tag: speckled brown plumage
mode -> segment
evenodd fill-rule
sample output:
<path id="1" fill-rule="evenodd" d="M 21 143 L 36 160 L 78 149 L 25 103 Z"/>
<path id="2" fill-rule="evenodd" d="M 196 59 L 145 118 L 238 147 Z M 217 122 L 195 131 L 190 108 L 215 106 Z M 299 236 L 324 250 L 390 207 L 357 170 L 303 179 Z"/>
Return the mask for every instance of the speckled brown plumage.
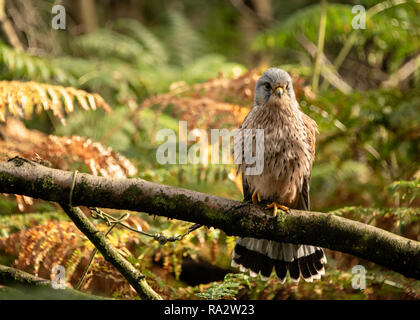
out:
<path id="1" fill-rule="evenodd" d="M 296 100 L 290 76 L 283 70 L 271 68 L 264 73 L 257 83 L 255 90 L 255 98 L 254 105 L 240 127 L 240 132 L 244 135 L 244 140 L 236 140 L 235 149 L 240 142 L 243 153 L 250 152 L 251 146 L 254 153 L 262 150 L 263 146 L 264 164 L 262 172 L 256 175 L 248 175 L 245 170 L 254 166 L 243 162 L 237 167 L 243 178 L 244 201 L 251 201 L 252 194 L 258 191 L 263 202 L 274 202 L 292 208 L 310 210 L 309 190 L 312 167 L 315 154 L 315 135 L 317 131 L 317 126 L 314 120 L 302 112 Z M 280 280 L 284 281 L 288 269 L 292 280 L 299 280 L 301 274 L 307 282 L 320 277 L 324 270 L 323 265 L 326 261 L 322 248 L 304 245 L 298 245 L 248 238 L 239 238 L 233 254 L 232 266 L 240 266 L 242 271 L 249 270 L 253 277 L 260 272 L 263 278 L 268 277 L 274 267 Z M 255 129 L 264 129 L 264 144 L 256 145 Z M 244 142 L 247 135 L 251 135 L 253 143 L 247 146 Z"/>

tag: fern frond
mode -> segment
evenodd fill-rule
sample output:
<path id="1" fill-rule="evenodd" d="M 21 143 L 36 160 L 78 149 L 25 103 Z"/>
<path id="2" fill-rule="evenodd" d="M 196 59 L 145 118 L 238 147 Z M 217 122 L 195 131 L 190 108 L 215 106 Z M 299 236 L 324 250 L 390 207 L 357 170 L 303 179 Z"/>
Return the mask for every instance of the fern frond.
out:
<path id="1" fill-rule="evenodd" d="M 171 11 L 168 13 L 169 23 L 169 44 L 172 54 L 172 60 L 176 65 L 184 66 L 192 61 L 196 57 L 202 54 L 205 49 L 205 45 L 200 35 L 195 31 L 193 26 L 189 22 L 180 12 L 175 11 Z"/>
<path id="2" fill-rule="evenodd" d="M 296 40 L 296 34 L 299 32 L 304 32 L 305 36 L 316 44 L 318 34 L 321 11 L 321 4 L 316 4 L 301 9 L 292 14 L 287 20 L 283 21 L 266 32 L 256 39 L 255 46 L 259 48 L 278 48 L 285 47 L 289 48 L 292 46 L 298 47 Z M 327 11 L 326 39 L 334 39 L 339 40 L 342 35 L 348 33 L 352 30 L 352 20 L 354 16 L 352 13 L 352 6 L 341 4 L 328 4 Z"/>
<path id="3" fill-rule="evenodd" d="M 223 282 L 219 283 L 215 282 L 210 285 L 205 291 L 197 294 L 198 297 L 210 300 L 227 299 L 234 299 L 238 293 L 241 286 L 245 286 L 251 289 L 251 285 L 248 276 L 243 274 L 227 274 L 225 277 Z"/>
<path id="4" fill-rule="evenodd" d="M 157 105 L 159 106 L 156 114 L 155 123 L 162 112 L 169 106 L 174 106 L 172 113 L 182 120 L 187 120 L 189 128 L 200 126 L 204 128 L 237 127 L 241 123 L 248 112 L 253 103 L 253 94 L 256 84 L 261 74 L 259 70 L 254 69 L 234 78 L 228 78 L 221 74 L 216 78 L 211 79 L 206 82 L 188 85 L 184 82 L 178 82 L 171 84 L 169 92 L 151 97 L 143 101 L 139 108 L 142 110 Z M 303 95 L 309 95 L 312 93 L 304 85 L 305 79 L 297 76 L 292 76 L 293 81 L 296 94 L 298 98 Z"/>
<path id="5" fill-rule="evenodd" d="M 66 279 L 70 284 L 75 285 L 80 278 L 81 274 L 89 259 L 93 246 L 89 241 L 77 228 L 72 222 L 46 220 L 44 223 L 12 234 L 5 238 L 0 238 L 0 251 L 12 256 L 18 256 L 12 264 L 18 269 L 35 274 L 43 278 L 51 278 L 52 274 L 52 268 L 56 265 L 62 265 L 66 267 Z M 102 256 L 98 255 L 94 259 L 89 276 L 90 280 L 84 284 L 84 289 L 89 290 L 94 290 L 98 288 L 98 284 L 107 283 L 106 290 L 109 295 L 124 291 L 128 296 L 131 291 L 128 283 L 125 279 L 110 263 L 106 262 Z M 131 254 L 132 253 L 125 248 L 133 242 L 137 242 L 137 235 L 125 230 L 116 230 L 118 237 L 111 233 L 108 239 L 112 245 L 119 249 Z M 134 291 L 130 296 L 132 299 L 135 295 Z"/>
<path id="6" fill-rule="evenodd" d="M 132 38 L 121 33 L 106 29 L 101 29 L 97 31 L 77 37 L 73 42 L 73 47 L 77 50 L 81 50 L 96 57 L 101 57 L 105 58 L 110 57 L 117 58 L 131 62 L 142 58 L 145 53 L 143 46 Z"/>
<path id="7" fill-rule="evenodd" d="M 0 42 L 0 67 L 2 70 L 2 79 L 14 79 L 18 78 L 36 80 L 47 82 L 54 80 L 60 83 L 71 85 L 75 84 L 76 80 L 63 69 L 48 59 L 31 55 L 25 52 L 19 52 L 7 46 Z"/>
<path id="8" fill-rule="evenodd" d="M 405 200 L 407 198 L 409 199 L 408 203 L 412 203 L 412 201 L 416 198 L 420 196 L 420 180 L 407 181 L 403 180 L 401 181 L 395 181 L 390 185 L 387 188 L 389 191 L 396 199 L 401 198 L 401 200 Z"/>
<path id="9" fill-rule="evenodd" d="M 4 161 L 15 156 L 19 156 L 37 161 L 46 163 L 56 168 L 67 170 L 74 169 L 75 164 L 83 163 L 92 174 L 108 177 L 124 178 L 128 176 L 132 176 L 136 174 L 137 170 L 126 157 L 101 144 L 79 136 L 65 137 L 60 137 L 52 135 L 47 135 L 39 131 L 26 129 L 23 123 L 16 119 L 8 118 L 6 125 L 0 128 L 0 132 L 3 138 L 0 141 L 0 161 Z M 33 204 L 33 199 L 25 196 L 16 195 L 16 199 L 19 211 L 24 211 L 25 207 Z"/>
<path id="10" fill-rule="evenodd" d="M 64 258 L 65 260 L 72 256 L 67 254 L 77 248 L 81 250 L 89 243 L 87 239 L 82 239 L 80 231 L 70 222 L 47 221 L 42 224 L 34 227 L 11 234 L 8 238 L 0 240 L 0 250 L 4 251 L 8 254 L 13 255 L 17 255 L 14 265 L 21 270 L 25 270 L 34 274 L 38 274 L 42 265 L 43 271 L 50 271 L 46 278 L 50 277 L 51 271 L 54 265 L 62 263 Z M 89 253 L 84 250 L 86 255 Z M 66 275 L 71 277 L 71 274 Z"/>
<path id="11" fill-rule="evenodd" d="M 144 86 L 139 75 L 134 66 L 120 59 L 110 58 L 105 61 L 95 58 L 88 58 L 84 59 L 66 56 L 54 59 L 54 64 L 60 65 L 65 71 L 77 79 L 77 83 L 76 87 L 86 87 L 95 92 L 99 91 L 109 93 L 108 95 L 113 96 L 115 95 L 118 101 L 124 101 L 135 98 L 144 91 Z"/>
<path id="12" fill-rule="evenodd" d="M 8 113 L 12 115 L 27 119 L 31 117 L 34 112 L 38 114 L 43 110 L 51 110 L 56 117 L 65 125 L 65 120 L 64 115 L 73 112 L 74 108 L 74 99 L 84 110 L 95 110 L 98 108 L 102 108 L 111 113 L 111 108 L 99 94 L 91 94 L 85 91 L 70 87 L 65 87 L 53 85 L 34 82 L 4 81 L 0 81 L 0 121 L 5 121 Z"/>
<path id="13" fill-rule="evenodd" d="M 120 19 L 115 22 L 115 27 L 134 39 L 141 44 L 147 53 L 153 58 L 153 62 L 166 64 L 168 60 L 167 50 L 161 40 L 150 31 L 143 25 L 139 21 L 132 19 Z"/>
<path id="14" fill-rule="evenodd" d="M 72 168 L 72 164 L 79 162 L 84 163 L 91 173 L 95 175 L 102 175 L 108 177 L 115 177 L 120 178 L 135 175 L 138 171 L 127 158 L 111 149 L 89 139 L 77 136 L 67 137 L 60 137 L 52 135 L 47 135 L 39 131 L 26 129 L 23 123 L 13 118 L 9 118 L 5 126 L 0 128 L 4 140 L 0 139 L 0 159 L 4 160 L 16 156 L 21 156 L 30 159 L 45 161 L 49 162 L 53 167 L 65 170 Z"/>
<path id="15" fill-rule="evenodd" d="M 227 123 L 233 126 L 239 125 L 249 111 L 250 110 L 235 104 L 227 103 L 222 102 L 208 98 L 202 98 L 182 97 L 180 98 L 161 95 L 147 100 L 148 104 L 143 105 L 146 107 L 157 104 L 160 106 L 156 114 L 156 121 L 163 109 L 171 105 L 175 106 L 173 114 L 181 119 L 188 120 L 188 127 L 191 128 L 199 126 L 203 128 L 218 128 Z M 153 128 L 157 128 L 155 124 Z"/>

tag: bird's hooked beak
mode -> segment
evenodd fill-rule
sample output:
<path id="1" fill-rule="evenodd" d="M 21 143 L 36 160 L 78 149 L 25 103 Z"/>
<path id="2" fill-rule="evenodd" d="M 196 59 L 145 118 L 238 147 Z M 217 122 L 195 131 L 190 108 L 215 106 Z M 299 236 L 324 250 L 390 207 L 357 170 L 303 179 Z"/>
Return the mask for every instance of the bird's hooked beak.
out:
<path id="1" fill-rule="evenodd" d="M 283 91 L 284 91 L 282 87 L 278 87 L 274 90 L 274 94 L 278 96 L 279 98 L 283 95 Z"/>

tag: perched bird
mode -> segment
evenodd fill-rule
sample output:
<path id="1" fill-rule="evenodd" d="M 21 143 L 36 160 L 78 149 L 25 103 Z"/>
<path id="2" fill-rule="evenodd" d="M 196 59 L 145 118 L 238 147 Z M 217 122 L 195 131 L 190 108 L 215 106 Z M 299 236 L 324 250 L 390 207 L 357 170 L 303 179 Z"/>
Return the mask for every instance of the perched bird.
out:
<path id="1" fill-rule="evenodd" d="M 312 165 L 315 153 L 315 134 L 317 130 L 317 123 L 301 111 L 296 99 L 290 75 L 283 70 L 275 68 L 267 69 L 257 82 L 254 94 L 254 105 L 240 127 L 241 134 L 246 135 L 245 130 L 250 135 L 255 149 L 262 146 L 256 146 L 255 129 L 264 129 L 263 168 L 261 174 L 248 174 L 246 169 L 253 166 L 242 161 L 237 170 L 242 173 L 242 177 L 244 200 L 255 203 L 268 204 L 265 208 L 271 208 L 276 216 L 278 209 L 285 211 L 292 209 L 310 210 L 310 203 L 309 194 Z M 279 280 L 284 283 L 288 269 L 292 281 L 299 281 L 300 277 L 310 282 L 314 279 L 319 279 L 325 273 L 324 266 L 326 259 L 322 248 L 309 245 L 299 245 L 245 237 L 237 239 L 232 258 L 232 266 L 239 267 L 242 272 L 249 271 L 251 276 L 256 276 L 259 272 L 262 279 L 268 279 L 274 267 Z M 244 144 L 245 139 L 235 141 L 235 149 L 243 146 L 242 150 L 246 150 L 246 146 L 237 144 Z"/>

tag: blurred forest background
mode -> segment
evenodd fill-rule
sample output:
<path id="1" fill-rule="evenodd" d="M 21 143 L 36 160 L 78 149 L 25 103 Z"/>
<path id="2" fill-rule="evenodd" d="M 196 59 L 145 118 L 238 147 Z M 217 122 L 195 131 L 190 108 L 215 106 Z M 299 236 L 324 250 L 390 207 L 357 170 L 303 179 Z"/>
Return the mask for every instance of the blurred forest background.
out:
<path id="1" fill-rule="evenodd" d="M 420 3 L 416 1 L 318 1 L 228 0 L 224 1 L 168 0 L 86 0 L 71 1 L 0 0 L 0 157 L 2 161 L 17 155 L 40 161 L 56 168 L 86 172 L 111 177 L 139 177 L 151 181 L 195 190 L 242 201 L 240 185 L 232 165 L 160 165 L 156 160 L 156 131 L 163 128 L 178 130 L 178 120 L 187 120 L 189 128 L 236 128 L 252 105 L 254 85 L 260 74 L 269 66 L 281 67 L 291 73 L 301 109 L 318 122 L 317 152 L 312 174 L 311 205 L 313 210 L 332 213 L 373 225 L 415 240 L 420 240 L 420 18 Z M 152 287 L 166 299 L 420 299 L 420 283 L 350 255 L 329 251 L 326 274 L 321 281 L 279 284 L 274 274 L 267 282 L 240 274 L 229 266 L 235 237 L 228 237 L 220 230 L 201 228 L 181 241 L 164 245 L 117 227 L 107 238 L 147 277 Z M 50 280 L 52 265 L 65 265 L 68 286 L 75 286 L 86 268 L 93 246 L 58 207 L 51 203 L 20 196 L 0 195 L 0 264 L 12 266 Z M 97 253 L 81 289 L 86 292 L 122 299 L 136 298 L 136 293 L 122 276 Z M 145 230 L 170 235 L 183 233 L 190 224 L 140 213 L 129 216 L 128 224 Z M 352 267 L 358 263 L 367 268 L 366 290 L 352 289 Z M 54 30 L 51 26 L 54 4 L 62 4 L 66 9 L 66 30 Z M 352 29 L 353 5 L 365 6 L 367 16 L 365 29 Z M 0 298 L 10 298 L 10 292 L 0 285 Z M 106 225 L 97 221 L 98 228 L 106 231 Z M 109 214 L 121 214 L 108 209 Z"/>

